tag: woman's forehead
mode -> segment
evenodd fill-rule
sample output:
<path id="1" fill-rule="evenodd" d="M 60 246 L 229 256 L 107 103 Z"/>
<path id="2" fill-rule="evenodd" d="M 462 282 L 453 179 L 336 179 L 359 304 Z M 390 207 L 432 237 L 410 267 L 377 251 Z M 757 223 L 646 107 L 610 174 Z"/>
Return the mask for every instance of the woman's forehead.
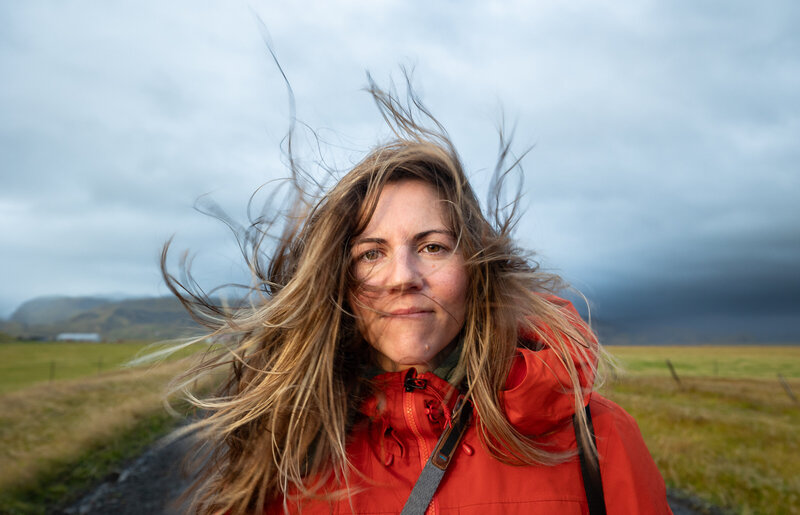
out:
<path id="1" fill-rule="evenodd" d="M 431 185 L 420 180 L 403 180 L 386 184 L 374 200 L 367 203 L 367 207 L 371 208 L 370 212 L 363 213 L 364 216 L 370 215 L 361 234 L 382 230 L 398 229 L 410 225 L 431 225 L 430 230 L 450 230 L 446 206 L 449 202 L 442 199 L 440 193 Z"/>

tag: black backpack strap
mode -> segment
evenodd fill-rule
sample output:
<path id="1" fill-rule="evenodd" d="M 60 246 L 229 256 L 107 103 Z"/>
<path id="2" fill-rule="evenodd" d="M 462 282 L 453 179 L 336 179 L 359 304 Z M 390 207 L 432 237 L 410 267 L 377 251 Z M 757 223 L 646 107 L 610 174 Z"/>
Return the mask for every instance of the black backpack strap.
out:
<path id="1" fill-rule="evenodd" d="M 588 453 L 592 452 L 591 449 L 586 449 L 580 436 L 577 413 L 573 417 L 573 423 L 577 444 L 583 482 L 589 507 L 589 511 L 590 515 L 606 515 L 606 509 L 599 464 L 599 458 L 596 453 L 592 453 L 595 459 L 590 461 Z M 596 440 L 589 405 L 587 404 L 585 408 L 586 419 L 590 435 L 596 449 Z"/>

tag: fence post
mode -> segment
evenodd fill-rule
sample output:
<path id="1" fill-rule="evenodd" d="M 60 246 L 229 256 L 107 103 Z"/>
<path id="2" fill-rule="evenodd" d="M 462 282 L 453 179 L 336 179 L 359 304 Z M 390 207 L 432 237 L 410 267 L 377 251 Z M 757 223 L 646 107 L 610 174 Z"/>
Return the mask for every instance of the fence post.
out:
<path id="1" fill-rule="evenodd" d="M 103 360 L 102 356 L 101 356 L 98 361 L 97 369 L 98 376 L 102 371 Z"/>
<path id="2" fill-rule="evenodd" d="M 678 375 L 673 365 L 669 359 L 666 359 L 666 363 L 669 369 L 674 380 L 675 380 L 679 387 L 682 387 L 682 385 Z"/>
<path id="3" fill-rule="evenodd" d="M 785 391 L 792 401 L 796 404 L 800 404 L 800 402 L 793 392 L 790 386 L 783 376 L 779 372 L 778 378 Z"/>

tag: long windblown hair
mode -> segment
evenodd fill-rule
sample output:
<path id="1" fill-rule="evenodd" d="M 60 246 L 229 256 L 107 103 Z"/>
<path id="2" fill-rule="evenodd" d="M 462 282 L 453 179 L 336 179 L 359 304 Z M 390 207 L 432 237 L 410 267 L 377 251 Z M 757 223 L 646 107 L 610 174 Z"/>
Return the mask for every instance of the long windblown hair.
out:
<path id="1" fill-rule="evenodd" d="M 187 392 L 191 401 L 209 415 L 195 423 L 208 453 L 195 489 L 195 510 L 200 513 L 251 513 L 288 494 L 306 498 L 331 493 L 319 491 L 324 482 L 333 478 L 346 496 L 350 468 L 346 448 L 347 433 L 357 417 L 359 404 L 371 391 L 365 372 L 372 352 L 360 332 L 350 301 L 352 292 L 359 286 L 354 276 L 350 242 L 366 228 L 384 185 L 409 178 L 422 181 L 434 187 L 443 201 L 446 222 L 456 236 L 468 275 L 467 312 L 461 333 L 462 349 L 453 382 L 465 384 L 477 411 L 476 427 L 489 452 L 500 461 L 519 464 L 554 464 L 570 456 L 543 448 L 531 438 L 515 431 L 504 416 L 498 396 L 505 383 L 517 346 L 541 341 L 558 353 L 571 383 L 565 390 L 573 395 L 583 437 L 589 443 L 582 407 L 590 384 L 578 372 L 576 361 L 593 374 L 600 348 L 589 330 L 577 317 L 550 302 L 543 294 L 564 288 L 558 277 L 541 271 L 531 257 L 516 246 L 511 236 L 518 217 L 519 191 L 510 203 L 504 203 L 503 186 L 518 165 L 501 130 L 499 155 L 485 216 L 469 183 L 457 153 L 443 127 L 427 111 L 409 85 L 407 101 L 401 102 L 394 90 L 382 90 L 371 80 L 368 90 L 395 136 L 390 142 L 377 146 L 325 193 L 314 198 L 302 181 L 302 171 L 292 154 L 290 130 L 288 148 L 293 207 L 279 217 L 256 219 L 240 242 L 253 277 L 249 295 L 238 305 L 222 305 L 196 286 L 187 272 L 182 278 L 171 275 L 166 266 L 168 243 L 162 253 L 162 271 L 167 285 L 197 320 L 206 326 L 221 349 L 208 355 L 183 380 L 186 385 L 199 375 L 225 369 L 226 379 L 214 397 L 202 399 Z M 521 341 L 520 330 L 535 336 Z"/>

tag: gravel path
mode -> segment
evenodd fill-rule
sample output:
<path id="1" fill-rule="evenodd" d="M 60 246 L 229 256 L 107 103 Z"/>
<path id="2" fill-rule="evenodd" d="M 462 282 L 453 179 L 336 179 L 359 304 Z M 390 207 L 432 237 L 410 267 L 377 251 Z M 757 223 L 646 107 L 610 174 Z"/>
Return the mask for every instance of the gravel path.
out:
<path id="1" fill-rule="evenodd" d="M 119 515 L 177 515 L 186 513 L 186 507 L 176 501 L 192 482 L 182 471 L 182 462 L 192 443 L 191 437 L 175 438 L 173 433 L 158 441 L 117 475 L 113 475 L 71 506 L 59 513 L 66 515 L 108 514 Z"/>
<path id="2" fill-rule="evenodd" d="M 170 435 L 157 442 L 141 456 L 126 467 L 118 476 L 109 478 L 73 505 L 59 513 L 67 515 L 107 514 L 120 515 L 178 515 L 186 512 L 186 507 L 175 502 L 186 489 L 192 481 L 182 473 L 181 464 L 184 456 L 191 445 L 191 436 L 176 440 Z M 709 506 L 696 499 L 671 490 L 668 494 L 669 503 L 675 515 L 722 515 L 726 513 L 715 507 Z"/>

